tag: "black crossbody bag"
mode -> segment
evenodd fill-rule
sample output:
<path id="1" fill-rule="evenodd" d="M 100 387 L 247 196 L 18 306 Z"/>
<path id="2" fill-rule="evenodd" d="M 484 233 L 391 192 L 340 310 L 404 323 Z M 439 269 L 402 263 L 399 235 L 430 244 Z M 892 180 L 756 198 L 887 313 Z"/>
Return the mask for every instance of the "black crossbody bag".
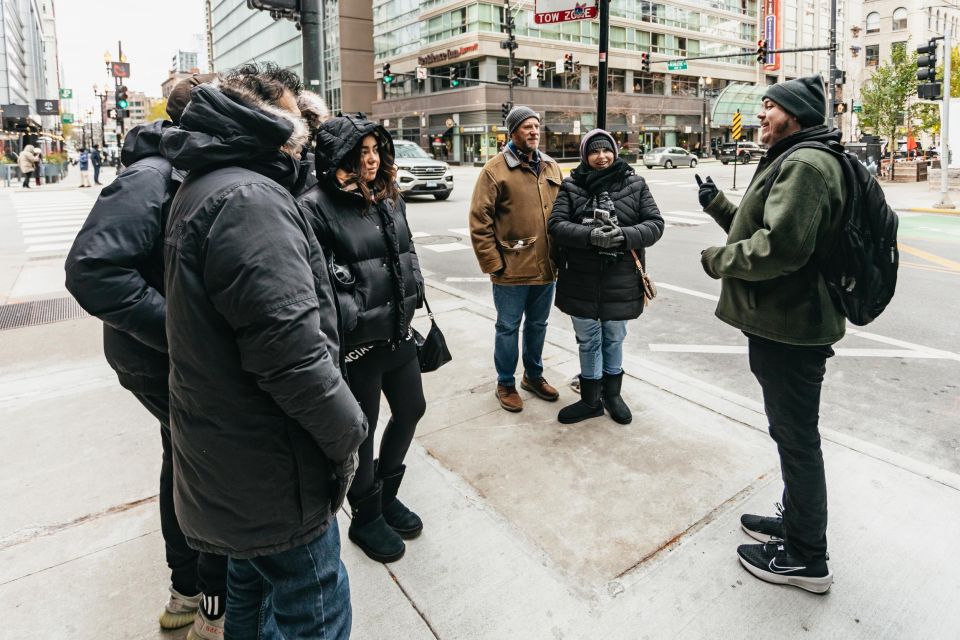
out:
<path id="1" fill-rule="evenodd" d="M 417 349 L 421 372 L 425 373 L 435 371 L 453 359 L 448 348 L 444 337 L 435 320 L 434 315 L 431 310 L 424 290 L 424 302 L 432 325 L 426 336 L 422 335 L 413 328 L 413 335 Z"/>

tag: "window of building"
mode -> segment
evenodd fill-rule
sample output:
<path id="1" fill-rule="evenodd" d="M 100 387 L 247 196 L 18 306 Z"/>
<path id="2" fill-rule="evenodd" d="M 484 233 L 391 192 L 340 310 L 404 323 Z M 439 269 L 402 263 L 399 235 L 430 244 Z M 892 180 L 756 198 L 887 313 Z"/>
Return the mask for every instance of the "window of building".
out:
<path id="1" fill-rule="evenodd" d="M 865 62 L 866 66 L 877 66 L 879 62 L 879 45 L 876 44 L 872 45 L 867 45 L 865 48 Z"/>
<path id="2" fill-rule="evenodd" d="M 634 93 L 653 95 L 664 95 L 664 74 L 660 73 L 641 74 L 635 73 L 634 78 Z"/>
<path id="3" fill-rule="evenodd" d="M 897 31 L 907 29 L 907 11 L 905 8 L 901 7 L 894 10 L 893 15 L 892 30 Z"/>
<path id="4" fill-rule="evenodd" d="M 697 96 L 699 92 L 698 78 L 694 78 L 687 76 L 673 76 L 671 85 L 672 95 L 677 96 Z"/>
<path id="5" fill-rule="evenodd" d="M 878 33 L 880 29 L 880 14 L 877 12 L 872 12 L 867 15 L 866 20 L 866 33 L 870 34 L 873 33 Z"/>

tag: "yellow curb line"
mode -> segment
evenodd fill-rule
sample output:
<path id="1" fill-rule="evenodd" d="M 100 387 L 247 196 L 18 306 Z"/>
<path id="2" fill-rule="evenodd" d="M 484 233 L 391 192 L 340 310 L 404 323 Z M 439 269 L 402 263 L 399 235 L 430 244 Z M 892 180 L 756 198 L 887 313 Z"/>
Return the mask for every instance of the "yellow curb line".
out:
<path id="1" fill-rule="evenodd" d="M 933 263 L 955 272 L 960 272 L 960 262 L 953 261 L 919 249 L 898 243 L 898 247 L 900 251 Z"/>
<path id="2" fill-rule="evenodd" d="M 960 216 L 960 211 L 956 210 L 929 208 L 905 208 L 899 210 L 904 211 L 922 213 L 928 213 L 945 215 L 952 216 Z"/>

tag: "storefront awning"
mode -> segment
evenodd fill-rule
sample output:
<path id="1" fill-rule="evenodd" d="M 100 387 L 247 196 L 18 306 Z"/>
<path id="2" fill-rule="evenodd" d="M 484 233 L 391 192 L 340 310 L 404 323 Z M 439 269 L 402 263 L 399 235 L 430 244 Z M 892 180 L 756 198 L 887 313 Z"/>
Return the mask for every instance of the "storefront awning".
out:
<path id="1" fill-rule="evenodd" d="M 747 127 L 755 127 L 759 125 L 756 115 L 760 108 L 762 97 L 768 87 L 764 85 L 751 85 L 739 83 L 733 83 L 724 88 L 720 93 L 714 103 L 711 113 L 711 127 L 731 127 L 733 115 L 739 110 L 742 117 L 742 126 Z"/>

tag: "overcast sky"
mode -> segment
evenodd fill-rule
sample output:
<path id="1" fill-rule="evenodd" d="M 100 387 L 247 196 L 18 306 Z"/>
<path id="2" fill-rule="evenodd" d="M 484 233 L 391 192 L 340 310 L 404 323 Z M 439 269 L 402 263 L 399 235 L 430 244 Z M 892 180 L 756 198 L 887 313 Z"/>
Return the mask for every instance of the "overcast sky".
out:
<path id="1" fill-rule="evenodd" d="M 194 37 L 205 33 L 204 0 L 54 0 L 55 5 L 60 64 L 62 68 L 61 87 L 73 89 L 76 100 L 65 105 L 65 112 L 72 108 L 78 115 L 89 108 L 94 110 L 98 101 L 93 94 L 93 84 L 114 83 L 106 73 L 103 55 L 108 49 L 115 60 L 118 56 L 117 41 L 122 40 L 124 54 L 131 66 L 131 76 L 125 84 L 132 91 L 141 91 L 156 98 L 161 95 L 160 84 L 167 77 L 172 57 L 178 49 L 195 51 L 199 46 Z"/>

